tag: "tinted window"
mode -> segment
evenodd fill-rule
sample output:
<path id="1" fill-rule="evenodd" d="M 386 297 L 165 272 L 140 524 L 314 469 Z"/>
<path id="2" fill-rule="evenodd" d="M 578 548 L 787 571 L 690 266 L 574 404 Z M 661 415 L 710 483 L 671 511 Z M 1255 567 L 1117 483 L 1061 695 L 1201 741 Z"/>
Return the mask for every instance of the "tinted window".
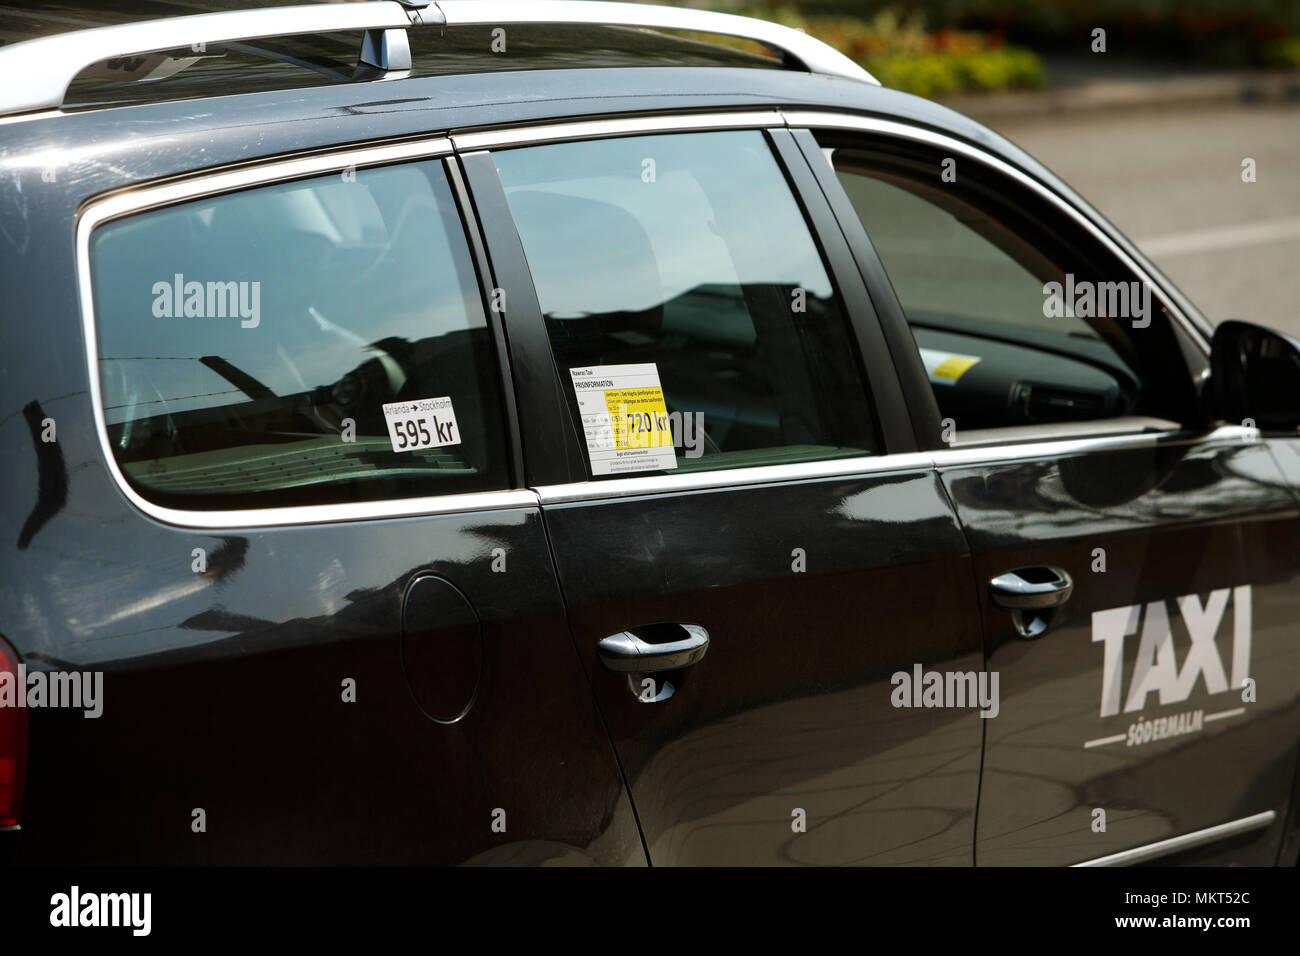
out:
<path id="1" fill-rule="evenodd" d="M 1068 316 L 1049 324 L 1042 314 L 1044 280 L 973 228 L 973 222 L 899 185 L 841 167 L 839 176 L 856 210 L 869 227 L 870 235 L 906 313 L 919 315 L 936 314 L 1041 328 L 1065 334 L 1096 336 L 1082 319 Z"/>
<path id="2" fill-rule="evenodd" d="M 961 184 L 945 184 L 929 167 L 924 180 L 879 158 L 836 149 L 831 155 L 838 177 L 868 233 L 909 322 L 943 416 L 954 420 L 959 431 L 1109 418 L 1139 413 L 1142 400 L 1141 380 L 1130 357 L 1120 357 L 1134 314 L 1115 314 L 1114 302 L 1103 302 L 1110 314 L 1088 315 L 1063 306 L 1067 290 L 1090 288 L 1122 294 L 1123 309 L 1142 304 L 1138 291 L 1129 302 L 1130 282 L 1099 284 L 1090 266 L 1079 260 L 1067 270 L 1044 251 L 1043 244 L 965 199 Z M 1049 300 L 1049 290 L 1060 288 L 1061 309 Z"/>
<path id="3" fill-rule="evenodd" d="M 108 223 L 92 236 L 91 255 L 102 394 L 112 449 L 126 478 L 147 497 L 170 506 L 202 509 L 361 501 L 503 488 L 508 482 L 497 380 L 481 298 L 459 219 L 440 162 L 355 171 L 204 199 Z"/>
<path id="4" fill-rule="evenodd" d="M 568 383 L 572 369 L 638 366 L 657 370 L 667 412 L 698 421 L 704 430 L 694 448 L 687 448 L 688 428 L 664 467 L 711 468 L 807 460 L 872 452 L 875 446 L 865 387 L 843 310 L 801 212 L 761 132 L 739 131 L 639 137 L 542 146 L 497 153 L 496 159 L 522 239 L 562 378 Z M 574 391 L 574 414 L 582 418 Z"/>

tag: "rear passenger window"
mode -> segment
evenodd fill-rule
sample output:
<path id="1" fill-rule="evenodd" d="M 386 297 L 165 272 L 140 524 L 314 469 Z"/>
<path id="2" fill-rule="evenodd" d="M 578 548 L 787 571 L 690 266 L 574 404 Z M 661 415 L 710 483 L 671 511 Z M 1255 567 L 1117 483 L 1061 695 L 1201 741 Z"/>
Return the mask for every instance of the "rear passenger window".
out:
<path id="1" fill-rule="evenodd" d="M 509 484 L 497 376 L 481 296 L 458 214 L 440 162 L 360 170 L 207 198 L 110 222 L 92 234 L 90 248 L 101 391 L 112 451 L 126 479 L 140 494 L 167 507 L 221 509 L 351 502 L 498 489 Z"/>
<path id="2" fill-rule="evenodd" d="M 560 374 L 570 389 L 573 415 L 582 423 L 594 474 L 671 469 L 707 469 L 814 460 L 871 453 L 877 449 L 865 385 L 844 311 L 798 205 L 761 131 L 729 131 L 623 138 L 522 148 L 494 154 L 534 280 Z M 620 462 L 597 448 L 639 428 L 659 429 L 659 411 L 674 420 L 675 451 Z M 593 368 L 597 384 L 628 385 L 617 394 L 652 397 L 629 399 L 627 421 L 620 424 L 612 392 L 605 392 L 613 433 L 601 435 L 605 410 L 579 401 L 580 376 Z M 656 376 L 663 398 L 654 397 Z"/>

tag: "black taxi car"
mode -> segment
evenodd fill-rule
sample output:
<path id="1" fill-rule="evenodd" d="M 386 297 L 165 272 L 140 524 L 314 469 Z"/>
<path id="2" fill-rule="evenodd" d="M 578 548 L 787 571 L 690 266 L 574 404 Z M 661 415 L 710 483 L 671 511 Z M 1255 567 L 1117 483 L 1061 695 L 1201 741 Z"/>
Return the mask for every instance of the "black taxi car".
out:
<path id="1" fill-rule="evenodd" d="M 937 104 L 884 88 L 848 59 L 797 31 L 723 14 L 621 3 L 385 0 L 105 23 L 101 12 L 0 11 L 0 708 L 0 862 L 35 863 L 462 863 L 1012 865 L 1171 863 L 1294 864 L 1300 852 L 1296 754 L 1300 736 L 1300 343 L 1242 321 L 1211 325 L 1127 239 L 1042 165 L 990 130 Z"/>

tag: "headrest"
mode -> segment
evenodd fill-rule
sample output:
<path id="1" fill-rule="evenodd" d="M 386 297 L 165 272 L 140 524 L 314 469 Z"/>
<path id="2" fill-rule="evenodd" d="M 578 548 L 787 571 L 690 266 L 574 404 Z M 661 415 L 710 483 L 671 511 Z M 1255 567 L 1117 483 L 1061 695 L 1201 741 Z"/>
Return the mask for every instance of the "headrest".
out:
<path id="1" fill-rule="evenodd" d="M 522 238 L 543 311 L 549 320 L 560 321 L 588 318 L 598 321 L 600 333 L 634 330 L 654 334 L 662 324 L 664 289 L 649 235 L 636 217 L 621 207 L 607 202 L 543 191 L 521 190 L 510 193 L 510 205 Z"/>

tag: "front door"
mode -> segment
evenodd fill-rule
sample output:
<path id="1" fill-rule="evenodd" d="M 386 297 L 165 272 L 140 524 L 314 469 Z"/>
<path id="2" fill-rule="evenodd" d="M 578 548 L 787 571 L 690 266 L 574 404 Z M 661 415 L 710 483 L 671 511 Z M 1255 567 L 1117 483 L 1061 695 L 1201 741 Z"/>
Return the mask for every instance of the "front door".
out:
<path id="1" fill-rule="evenodd" d="M 930 386 L 939 412 L 924 428 L 939 438 L 935 459 L 970 545 L 983 613 L 988 670 L 1000 676 L 1002 712 L 987 725 L 976 851 L 978 864 L 1132 863 L 1194 852 L 1197 860 L 1272 863 L 1277 852 L 1296 760 L 1300 658 L 1297 654 L 1297 557 L 1300 541 L 1296 502 L 1266 444 L 1250 427 L 1215 428 L 1205 420 L 1194 385 L 1205 355 L 1155 284 L 1103 237 L 999 161 L 965 144 L 865 130 L 818 133 L 831 158 L 809 151 L 845 222 L 866 227 L 857 237 L 868 270 L 883 268 L 878 305 L 900 309 L 915 341 L 907 374 Z M 955 179 L 941 174 L 954 161 Z"/>

